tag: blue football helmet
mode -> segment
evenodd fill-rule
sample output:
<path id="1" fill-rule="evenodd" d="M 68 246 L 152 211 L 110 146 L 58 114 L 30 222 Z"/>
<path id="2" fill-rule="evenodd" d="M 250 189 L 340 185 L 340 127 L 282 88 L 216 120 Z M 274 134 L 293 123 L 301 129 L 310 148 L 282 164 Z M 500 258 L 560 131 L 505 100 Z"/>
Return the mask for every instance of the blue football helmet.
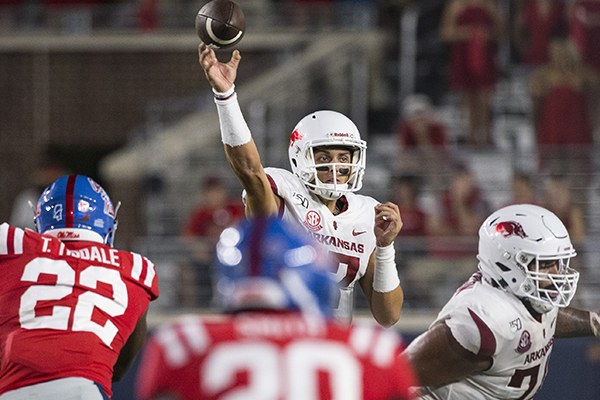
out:
<path id="1" fill-rule="evenodd" d="M 38 232 L 51 235 L 65 241 L 90 241 L 107 244 L 113 247 L 114 235 L 117 225 L 115 218 L 116 213 L 110 198 L 102 187 L 89 177 L 78 175 L 68 175 L 60 178 L 44 190 L 37 204 L 35 219 Z"/>
<path id="2" fill-rule="evenodd" d="M 218 306 L 229 312 L 250 309 L 298 310 L 308 315 L 320 317 L 330 317 L 332 313 L 332 300 L 337 292 L 337 286 L 327 268 L 327 258 L 303 231 L 297 230 L 287 223 L 275 218 L 259 219 L 251 221 L 243 221 L 240 226 L 227 228 L 222 233 L 217 245 L 214 296 Z"/>

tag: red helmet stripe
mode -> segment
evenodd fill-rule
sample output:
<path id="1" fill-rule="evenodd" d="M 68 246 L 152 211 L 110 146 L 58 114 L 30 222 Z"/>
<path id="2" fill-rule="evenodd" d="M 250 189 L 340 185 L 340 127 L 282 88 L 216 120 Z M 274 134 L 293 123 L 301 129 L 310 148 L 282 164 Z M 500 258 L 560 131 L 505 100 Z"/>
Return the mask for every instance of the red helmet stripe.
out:
<path id="1" fill-rule="evenodd" d="M 72 228 L 74 219 L 74 192 L 77 175 L 69 175 L 66 187 L 65 202 L 65 208 L 66 206 L 65 215 L 65 228 Z"/>

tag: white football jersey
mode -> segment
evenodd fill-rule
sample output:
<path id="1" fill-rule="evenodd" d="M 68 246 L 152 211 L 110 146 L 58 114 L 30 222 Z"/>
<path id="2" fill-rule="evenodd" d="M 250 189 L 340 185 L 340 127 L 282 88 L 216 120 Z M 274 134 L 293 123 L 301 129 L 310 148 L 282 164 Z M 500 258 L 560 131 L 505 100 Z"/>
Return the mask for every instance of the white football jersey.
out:
<path id="1" fill-rule="evenodd" d="M 534 318 L 520 300 L 510 293 L 494 287 L 483 280 L 479 271 L 458 290 L 441 311 L 434 323 L 443 320 L 451 330 L 454 337 L 462 346 L 473 353 L 491 357 L 493 365 L 487 370 L 454 383 L 437 388 L 425 387 L 421 399 L 468 400 L 515 399 L 530 400 L 541 387 L 547 371 L 549 358 L 552 348 L 558 312 L 558 307 L 536 318 Z"/>
<path id="2" fill-rule="evenodd" d="M 374 232 L 376 200 L 370 197 L 349 193 L 345 195 L 347 205 L 342 213 L 335 215 L 320 201 L 318 197 L 311 193 L 298 177 L 286 170 L 277 168 L 265 168 L 266 173 L 270 180 L 274 192 L 284 200 L 280 212 L 283 219 L 304 226 L 315 240 L 324 246 L 329 252 L 334 254 L 339 264 L 335 273 L 336 281 L 341 284 L 339 305 L 335 315 L 342 320 L 351 320 L 353 305 L 353 291 L 356 281 L 365 274 L 370 257 L 376 246 L 376 240 Z"/>

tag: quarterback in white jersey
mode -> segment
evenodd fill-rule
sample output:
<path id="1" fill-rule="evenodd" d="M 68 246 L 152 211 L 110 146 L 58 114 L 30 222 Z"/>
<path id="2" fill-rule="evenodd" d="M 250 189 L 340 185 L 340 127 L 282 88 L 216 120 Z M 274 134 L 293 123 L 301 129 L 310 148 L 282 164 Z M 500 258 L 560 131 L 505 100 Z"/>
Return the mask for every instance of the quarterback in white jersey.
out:
<path id="1" fill-rule="evenodd" d="M 598 335 L 598 314 L 568 307 L 576 291 L 579 273 L 569 267 L 569 260 L 576 255 L 564 224 L 551 212 L 535 205 L 513 205 L 496 211 L 483 224 L 479 232 L 479 270 L 454 295 L 441 311 L 429 330 L 415 339 L 405 351 L 412 363 L 422 386 L 419 391 L 420 399 L 452 400 L 531 399 L 541 387 L 546 375 L 554 338 L 578 337 Z"/>
<path id="2" fill-rule="evenodd" d="M 373 198 L 349 193 L 344 196 L 344 212 L 337 215 L 332 214 L 316 195 L 312 194 L 305 185 L 290 172 L 282 169 L 266 168 L 265 171 L 272 182 L 274 193 L 285 201 L 282 218 L 296 224 L 301 223 L 319 244 L 323 245 L 339 264 L 336 273 L 336 281 L 340 283 L 340 300 L 336 312 L 336 318 L 343 320 L 348 319 L 352 314 L 353 289 L 356 281 L 364 276 L 371 256 L 376 247 L 375 238 L 373 234 L 375 215 L 374 208 L 378 203 Z"/>
<path id="3" fill-rule="evenodd" d="M 366 142 L 361 140 L 359 131 L 352 121 L 340 113 L 326 110 L 309 114 L 298 123 L 292 132 L 288 149 L 292 173 L 279 169 L 264 170 L 257 149 L 237 101 L 234 84 L 241 55 L 236 49 L 228 63 L 219 63 L 213 50 L 201 44 L 199 48 L 199 61 L 214 92 L 226 157 L 245 190 L 246 215 L 250 218 L 257 216 L 279 216 L 305 226 L 315 239 L 337 255 L 337 265 L 331 267 L 341 285 L 341 301 L 337 316 L 349 321 L 352 314 L 352 292 L 355 282 L 359 282 L 377 322 L 386 327 L 397 323 L 404 299 L 395 262 L 394 241 L 402 226 L 398 205 L 389 202 L 382 204 L 371 198 L 353 194 L 361 188 L 365 167 Z"/>

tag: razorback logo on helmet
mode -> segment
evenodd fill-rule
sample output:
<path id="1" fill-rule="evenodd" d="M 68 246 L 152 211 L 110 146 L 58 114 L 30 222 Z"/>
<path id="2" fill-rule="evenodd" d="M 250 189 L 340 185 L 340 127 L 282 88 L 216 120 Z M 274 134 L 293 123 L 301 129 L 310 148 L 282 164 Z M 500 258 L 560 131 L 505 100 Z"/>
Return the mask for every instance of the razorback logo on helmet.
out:
<path id="1" fill-rule="evenodd" d="M 297 129 L 292 132 L 290 139 L 289 147 L 292 147 L 294 143 L 298 140 L 302 139 L 305 136 Z"/>
<path id="2" fill-rule="evenodd" d="M 80 234 L 76 232 L 66 231 L 58 231 L 57 236 L 58 239 L 78 239 L 80 238 Z"/>
<path id="3" fill-rule="evenodd" d="M 524 231 L 522 225 L 517 222 L 513 221 L 504 221 L 506 222 L 501 222 L 497 224 L 496 229 L 496 233 L 500 234 L 506 238 L 514 235 L 523 238 L 529 237 Z"/>
<path id="4" fill-rule="evenodd" d="M 114 218 L 115 214 L 114 215 L 114 210 L 111 202 L 110 201 L 108 196 L 102 187 L 93 180 L 91 178 L 87 178 L 92 188 L 95 192 L 100 194 L 101 197 L 104 201 L 104 213 Z"/>

